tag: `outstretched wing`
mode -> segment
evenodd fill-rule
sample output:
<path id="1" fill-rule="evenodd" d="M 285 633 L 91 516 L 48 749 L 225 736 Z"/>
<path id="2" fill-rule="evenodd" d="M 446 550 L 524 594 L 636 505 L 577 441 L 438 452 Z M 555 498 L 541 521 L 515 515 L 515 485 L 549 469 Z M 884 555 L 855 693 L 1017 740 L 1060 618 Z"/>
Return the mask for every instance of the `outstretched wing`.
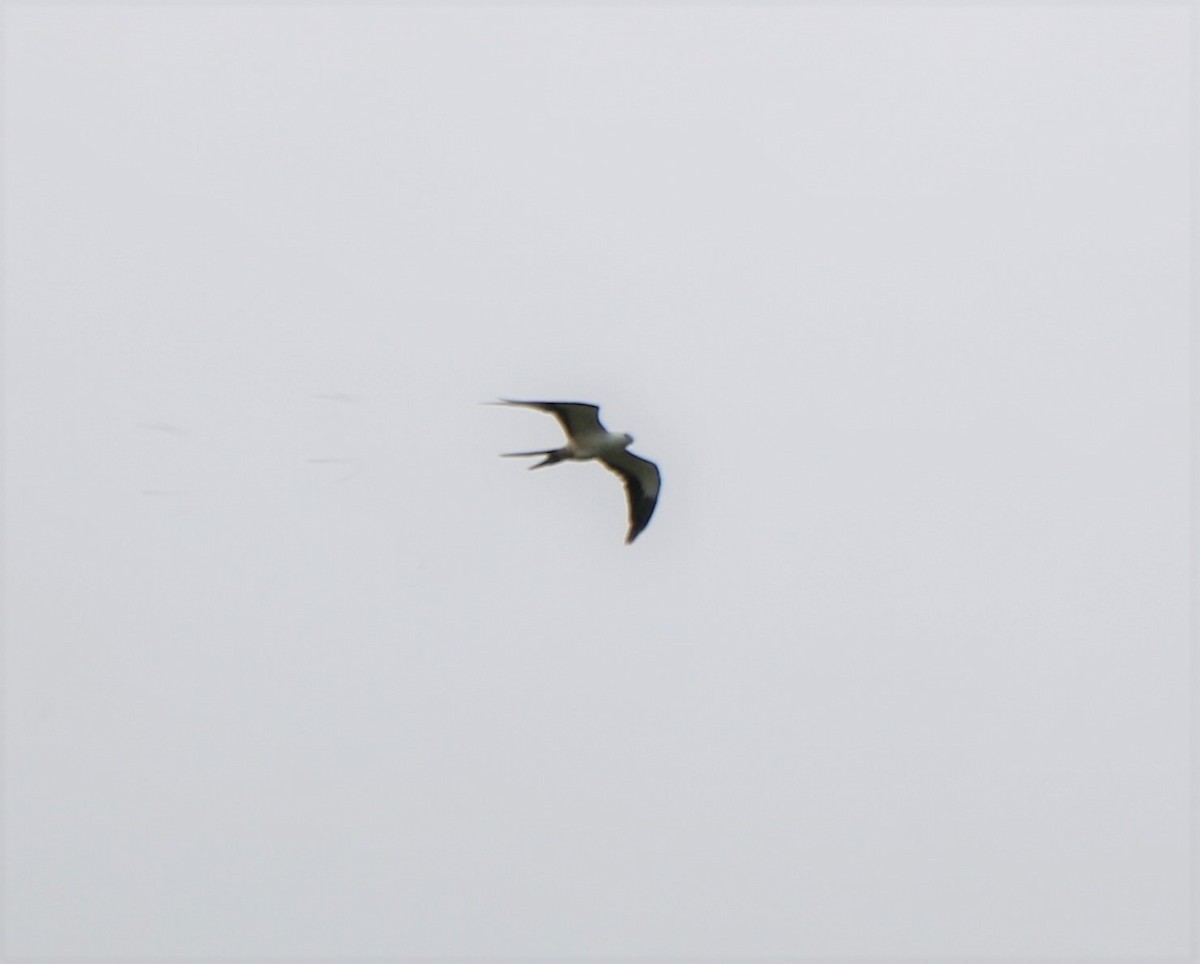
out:
<path id="1" fill-rule="evenodd" d="M 621 450 L 618 454 L 603 457 L 601 461 L 611 470 L 622 477 L 625 485 L 629 508 L 629 529 L 625 540 L 626 544 L 630 544 L 647 525 L 655 509 L 661 482 L 661 475 L 656 464 L 633 454 L 626 450 Z"/>
<path id="2" fill-rule="evenodd" d="M 590 403 L 574 402 L 532 401 L 501 399 L 502 404 L 527 407 L 553 414 L 559 421 L 568 435 L 574 438 L 584 436 L 603 434 L 605 430 L 599 419 L 599 406 Z"/>

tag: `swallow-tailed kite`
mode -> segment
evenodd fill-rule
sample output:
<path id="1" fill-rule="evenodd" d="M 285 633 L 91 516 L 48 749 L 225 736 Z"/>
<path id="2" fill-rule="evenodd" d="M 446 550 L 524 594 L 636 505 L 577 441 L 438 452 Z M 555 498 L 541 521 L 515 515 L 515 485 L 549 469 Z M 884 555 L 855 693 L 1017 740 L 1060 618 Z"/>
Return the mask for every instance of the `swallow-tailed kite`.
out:
<path id="1" fill-rule="evenodd" d="M 503 454 L 507 457 L 546 456 L 543 460 L 529 467 L 534 469 L 568 460 L 583 461 L 597 459 L 623 479 L 629 506 L 629 527 L 625 542 L 630 544 L 647 525 L 654 511 L 660 488 L 660 473 L 655 463 L 632 454 L 627 448 L 634 440 L 631 434 L 608 432 L 599 420 L 599 407 L 593 404 L 578 402 L 522 401 L 504 399 L 494 404 L 526 407 L 554 414 L 568 435 L 567 444 L 562 448 Z"/>

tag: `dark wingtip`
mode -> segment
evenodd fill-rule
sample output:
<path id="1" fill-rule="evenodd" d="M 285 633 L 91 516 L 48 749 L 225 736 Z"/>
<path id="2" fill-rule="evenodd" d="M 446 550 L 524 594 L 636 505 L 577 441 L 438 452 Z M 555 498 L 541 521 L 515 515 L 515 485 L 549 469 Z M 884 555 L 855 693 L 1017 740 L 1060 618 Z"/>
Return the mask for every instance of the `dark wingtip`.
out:
<path id="1" fill-rule="evenodd" d="M 652 518 L 656 504 L 656 499 L 641 499 L 630 506 L 630 524 L 625 543 L 630 544 L 645 530 Z"/>

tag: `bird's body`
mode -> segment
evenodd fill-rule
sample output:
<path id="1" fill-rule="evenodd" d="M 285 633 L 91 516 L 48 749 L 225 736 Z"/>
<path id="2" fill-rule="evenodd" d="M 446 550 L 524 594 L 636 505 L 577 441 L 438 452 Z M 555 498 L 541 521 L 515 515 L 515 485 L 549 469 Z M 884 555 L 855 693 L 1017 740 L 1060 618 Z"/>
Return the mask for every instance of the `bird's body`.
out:
<path id="1" fill-rule="evenodd" d="M 531 408 L 552 414 L 558 419 L 568 436 L 566 445 L 560 448 L 525 452 L 505 453 L 505 457 L 544 456 L 543 460 L 530 467 L 536 469 L 566 460 L 582 461 L 597 460 L 623 478 L 629 505 L 629 528 L 625 542 L 630 544 L 648 523 L 654 511 L 661 483 L 661 476 L 655 464 L 628 451 L 628 447 L 634 440 L 630 434 L 607 431 L 599 420 L 599 407 L 593 404 L 577 402 L 523 401 L 503 399 L 498 404 Z"/>

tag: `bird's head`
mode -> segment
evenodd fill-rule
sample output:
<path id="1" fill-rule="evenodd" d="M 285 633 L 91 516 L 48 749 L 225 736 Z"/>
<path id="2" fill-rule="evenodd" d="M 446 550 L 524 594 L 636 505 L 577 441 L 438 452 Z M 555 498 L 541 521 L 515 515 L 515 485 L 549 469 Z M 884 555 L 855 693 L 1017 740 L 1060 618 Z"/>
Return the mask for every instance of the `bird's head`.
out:
<path id="1" fill-rule="evenodd" d="M 622 435 L 625 446 L 631 445 L 634 441 L 634 438 L 631 434 L 625 433 Z"/>

